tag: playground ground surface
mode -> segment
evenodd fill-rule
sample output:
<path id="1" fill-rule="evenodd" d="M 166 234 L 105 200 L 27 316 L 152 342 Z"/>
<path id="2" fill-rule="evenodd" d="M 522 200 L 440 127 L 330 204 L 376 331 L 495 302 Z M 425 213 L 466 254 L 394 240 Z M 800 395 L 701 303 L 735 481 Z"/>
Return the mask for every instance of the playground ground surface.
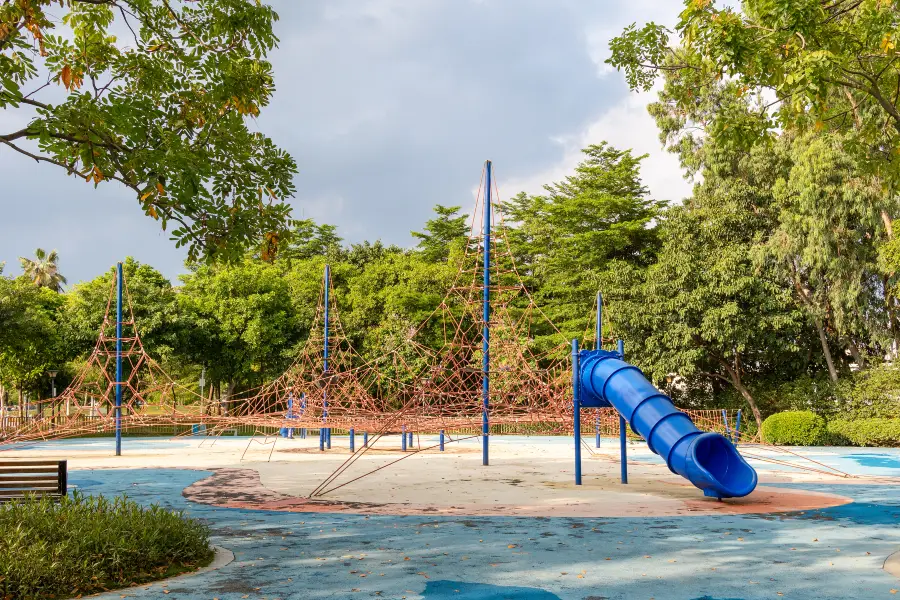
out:
<path id="1" fill-rule="evenodd" d="M 900 559 L 885 560 L 900 549 L 900 450 L 835 448 L 790 449 L 792 453 L 752 446 L 740 447 L 761 476 L 758 490 L 745 499 L 716 502 L 674 475 L 639 441 L 629 445 L 629 485 L 619 483 L 618 441 L 604 438 L 598 451 L 591 436 L 583 453 L 584 486 L 573 485 L 573 440 L 561 437 L 492 437 L 490 467 L 481 466 L 480 438 L 447 444 L 447 452 L 401 453 L 399 436 L 383 438 L 330 486 L 345 485 L 310 501 L 309 494 L 350 455 L 346 436 L 332 438 L 332 450 L 320 453 L 316 436 L 264 445 L 245 438 L 124 438 L 122 457 L 114 457 L 112 439 L 76 439 L 21 445 L 2 452 L 2 457 L 68 458 L 71 484 L 87 494 L 126 494 L 134 500 L 180 509 L 209 523 L 215 544 L 232 551 L 236 559 L 219 570 L 106 594 L 104 598 L 258 599 L 385 598 L 438 600 L 660 599 L 682 600 L 900 598 Z M 415 446 L 430 447 L 438 440 L 423 436 Z M 371 472 L 405 456 L 399 463 Z"/>

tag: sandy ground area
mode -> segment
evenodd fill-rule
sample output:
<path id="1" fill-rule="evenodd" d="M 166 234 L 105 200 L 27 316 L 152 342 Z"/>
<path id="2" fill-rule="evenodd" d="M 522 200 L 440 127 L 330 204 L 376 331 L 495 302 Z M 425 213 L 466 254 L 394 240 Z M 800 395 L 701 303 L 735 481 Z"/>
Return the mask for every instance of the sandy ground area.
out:
<path id="1" fill-rule="evenodd" d="M 370 514 L 599 517 L 699 515 L 799 511 L 843 505 L 851 500 L 839 494 L 766 486 L 786 482 L 854 482 L 822 461 L 756 448 L 746 450 L 755 456 L 770 455 L 780 463 L 753 461 L 760 469 L 760 486 L 747 498 L 718 501 L 706 497 L 685 480 L 672 472 L 639 441 L 628 445 L 628 485 L 621 484 L 618 442 L 604 439 L 599 450 L 587 444 L 583 447 L 583 486 L 574 485 L 573 440 L 564 438 L 530 437 L 493 437 L 490 446 L 490 466 L 482 466 L 480 438 L 446 444 L 446 450 L 401 451 L 400 436 L 380 438 L 368 451 L 361 452 L 362 438 L 357 436 L 357 455 L 351 455 L 347 437 L 333 437 L 331 450 L 319 452 L 317 436 L 304 439 L 229 438 L 125 439 L 123 456 L 113 457 L 109 439 L 71 440 L 23 447 L 2 453 L 6 457 L 36 455 L 69 459 L 71 469 L 118 468 L 184 468 L 212 470 L 215 475 L 190 487 L 185 493 L 188 498 L 221 506 L 290 511 L 328 511 Z M 423 437 L 416 440 L 415 449 L 437 445 L 437 438 Z"/>
<path id="2" fill-rule="evenodd" d="M 322 600 L 340 598 L 391 598 L 411 600 L 582 600 L 607 599 L 728 600 L 894 598 L 900 591 L 898 560 L 900 545 L 900 450 L 852 448 L 773 449 L 741 447 L 760 474 L 761 487 L 747 499 L 715 502 L 670 472 L 641 442 L 628 446 L 629 485 L 619 483 L 618 442 L 604 439 L 599 452 L 588 437 L 583 460 L 584 486 L 573 485 L 573 440 L 561 438 L 492 437 L 490 466 L 481 466 L 480 439 L 448 446 L 447 452 L 401 453 L 397 436 L 363 455 L 334 481 L 332 492 L 309 499 L 309 494 L 350 457 L 347 438 L 334 438 L 331 452 L 319 452 L 316 439 L 279 440 L 273 447 L 243 438 L 201 439 L 125 439 L 122 457 L 114 457 L 112 439 L 63 440 L 2 449 L 0 458 L 31 457 L 69 459 L 71 485 L 89 494 L 125 494 L 139 502 L 180 510 L 209 524 L 213 543 L 233 551 L 235 560 L 219 569 L 165 582 L 110 592 L 102 599 L 245 600 Z M 422 447 L 437 441 L 422 438 Z"/>

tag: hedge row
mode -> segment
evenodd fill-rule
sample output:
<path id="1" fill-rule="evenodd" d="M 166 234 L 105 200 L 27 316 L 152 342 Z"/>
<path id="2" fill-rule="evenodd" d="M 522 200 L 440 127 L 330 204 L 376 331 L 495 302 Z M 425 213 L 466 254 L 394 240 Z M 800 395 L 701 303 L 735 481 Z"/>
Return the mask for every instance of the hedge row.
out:
<path id="1" fill-rule="evenodd" d="M 48 498 L 29 498 L 0 505 L 0 599 L 45 600 L 86 595 L 154 580 L 193 570 L 210 562 L 213 555 L 207 525 L 156 505 L 145 507 L 123 497 L 110 498 L 85 496 L 76 492 L 57 503 Z"/>
<path id="2" fill-rule="evenodd" d="M 900 419 L 874 418 L 850 420 L 837 419 L 828 422 L 828 433 L 833 444 L 838 445 L 876 446 L 889 447 L 900 447 Z"/>
<path id="3" fill-rule="evenodd" d="M 779 445 L 813 446 L 820 445 L 843 445 L 900 447 L 900 419 L 875 418 L 855 419 L 836 419 L 829 421 L 809 411 L 786 411 L 769 416 L 762 424 L 762 439 L 767 443 Z"/>

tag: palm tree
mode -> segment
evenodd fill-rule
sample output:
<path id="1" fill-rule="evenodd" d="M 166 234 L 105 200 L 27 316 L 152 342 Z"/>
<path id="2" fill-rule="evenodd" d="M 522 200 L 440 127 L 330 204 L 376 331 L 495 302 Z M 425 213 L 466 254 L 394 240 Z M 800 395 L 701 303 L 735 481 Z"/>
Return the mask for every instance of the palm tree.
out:
<path id="1" fill-rule="evenodd" d="M 63 284 L 67 282 L 66 278 L 59 273 L 58 268 L 58 254 L 56 250 L 51 251 L 48 255 L 42 248 L 37 248 L 35 252 L 35 260 L 27 259 L 23 257 L 19 258 L 24 273 L 37 287 L 46 287 L 60 293 Z"/>

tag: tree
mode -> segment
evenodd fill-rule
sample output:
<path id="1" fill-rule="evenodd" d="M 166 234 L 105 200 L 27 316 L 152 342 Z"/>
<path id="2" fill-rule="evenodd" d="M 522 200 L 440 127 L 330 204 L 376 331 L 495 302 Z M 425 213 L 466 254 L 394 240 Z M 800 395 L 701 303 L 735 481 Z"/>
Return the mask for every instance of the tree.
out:
<path id="1" fill-rule="evenodd" d="M 4 323 L 0 331 L 0 385 L 18 390 L 19 404 L 22 409 L 25 391 L 36 388 L 48 369 L 61 367 L 68 357 L 59 339 L 56 317 L 64 301 L 63 296 L 47 288 L 37 287 L 22 279 L 13 280 L 0 276 L 0 322 Z"/>
<path id="2" fill-rule="evenodd" d="M 829 336 L 833 336 L 839 348 L 848 350 L 860 367 L 866 367 L 869 350 L 876 354 L 884 349 L 883 342 L 893 321 L 882 307 L 887 290 L 876 269 L 876 241 L 883 233 L 880 211 L 883 205 L 883 181 L 869 174 L 845 151 L 842 138 L 836 134 L 822 133 L 798 136 L 783 135 L 778 144 L 789 157 L 789 170 L 774 186 L 778 223 L 761 248 L 775 260 L 769 265 L 781 273 L 799 305 L 809 316 L 815 327 L 832 381 L 838 381 L 838 372 L 830 349 Z"/>
<path id="3" fill-rule="evenodd" d="M 794 305 L 788 288 L 755 260 L 754 249 L 771 225 L 773 167 L 759 168 L 769 156 L 760 148 L 754 161 L 750 156 L 732 163 L 728 171 L 725 164 L 710 173 L 685 204 L 667 210 L 660 233 L 663 242 L 656 263 L 645 269 L 623 263 L 607 272 L 603 289 L 615 335 L 625 338 L 633 359 L 659 381 L 672 374 L 733 386 L 750 408 L 759 425 L 763 417 L 752 391 L 753 382 L 797 359 L 796 341 L 802 332 L 803 318 Z"/>
<path id="4" fill-rule="evenodd" d="M 0 144 L 38 162 L 54 165 L 95 186 L 113 179 L 129 189 L 146 215 L 161 222 L 179 246 L 187 246 L 189 259 L 239 258 L 249 245 L 275 249 L 287 225 L 290 208 L 283 200 L 293 193 L 294 160 L 263 134 L 248 130 L 247 120 L 258 115 L 274 93 L 272 70 L 265 57 L 278 41 L 271 28 L 278 15 L 269 6 L 252 0 L 206 0 L 178 3 L 167 0 L 71 0 L 65 3 L 60 19 L 45 12 L 53 0 L 23 0 L 0 5 L 0 109 L 16 108 L 29 123 L 17 131 L 0 133 Z M 61 87 L 62 101 L 52 94 L 51 86 Z M 110 33 L 114 30 L 128 32 L 120 39 Z"/>
<path id="5" fill-rule="evenodd" d="M 304 260 L 312 257 L 334 255 L 340 251 L 342 238 L 337 235 L 337 228 L 332 225 L 315 223 L 312 219 L 292 221 L 292 227 L 281 250 L 276 256 L 281 259 L 292 260 Z"/>
<path id="6" fill-rule="evenodd" d="M 449 257 L 453 246 L 464 246 L 468 238 L 469 228 L 467 224 L 468 215 L 458 213 L 462 207 L 458 206 L 446 207 L 438 204 L 434 208 L 437 217 L 427 221 L 424 232 L 411 232 L 412 236 L 419 240 L 417 247 L 426 261 L 431 262 L 439 262 L 446 261 Z"/>
<path id="7" fill-rule="evenodd" d="M 61 292 L 63 284 L 67 283 L 66 278 L 58 271 L 58 254 L 56 250 L 52 250 L 49 254 L 39 247 L 35 251 L 35 259 L 33 260 L 22 257 L 19 258 L 24 274 L 33 284 L 39 287 L 45 287 L 56 292 Z"/>
<path id="8" fill-rule="evenodd" d="M 288 284 L 277 266 L 257 261 L 247 260 L 239 264 L 224 266 L 201 266 L 194 272 L 182 277 L 183 287 L 177 298 L 188 327 L 187 356 L 193 363 L 206 365 L 208 374 L 215 387 L 224 382 L 226 388 L 220 397 L 223 406 L 227 409 L 235 388 L 240 384 L 261 385 L 266 379 L 279 375 L 290 363 L 292 349 L 297 341 L 297 325 Z"/>
<path id="9" fill-rule="evenodd" d="M 665 202 L 650 199 L 648 191 L 640 180 L 639 165 L 644 156 L 634 157 L 629 150 L 619 150 L 603 143 L 583 149 L 585 159 L 576 167 L 575 173 L 562 181 L 545 186 L 546 194 L 539 196 L 519 195 L 504 206 L 515 228 L 509 237 L 517 269 L 523 271 L 533 288 L 535 296 L 551 320 L 569 337 L 579 336 L 589 329 L 593 299 L 599 287 L 601 276 L 613 262 L 647 266 L 653 261 L 659 243 L 653 224 Z"/>
<path id="10" fill-rule="evenodd" d="M 140 263 L 132 257 L 127 257 L 123 264 L 123 273 L 126 289 L 124 296 L 125 310 L 131 309 L 144 348 L 154 359 L 170 363 L 177 362 L 184 352 L 183 344 L 184 330 L 187 326 L 180 313 L 175 290 L 164 276 L 150 265 Z M 94 347 L 107 310 L 115 311 L 114 283 L 116 275 L 115 267 L 91 280 L 77 284 L 65 295 L 66 302 L 60 318 L 62 335 L 66 343 L 76 354 L 83 355 L 91 352 Z"/>

